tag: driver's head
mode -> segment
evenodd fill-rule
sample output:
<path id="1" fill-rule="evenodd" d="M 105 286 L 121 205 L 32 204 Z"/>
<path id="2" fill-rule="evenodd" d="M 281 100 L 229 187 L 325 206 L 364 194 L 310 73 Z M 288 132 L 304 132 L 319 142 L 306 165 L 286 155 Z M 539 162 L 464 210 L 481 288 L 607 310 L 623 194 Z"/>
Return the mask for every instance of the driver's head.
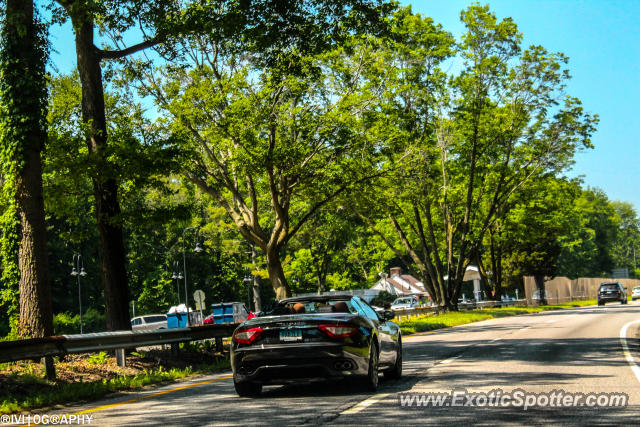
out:
<path id="1" fill-rule="evenodd" d="M 347 305 L 344 301 L 338 301 L 333 304 L 334 311 L 337 312 L 349 313 L 349 309 Z"/>
<path id="2" fill-rule="evenodd" d="M 306 312 L 304 304 L 300 303 L 297 303 L 293 305 L 293 312 L 297 314 L 304 313 Z"/>

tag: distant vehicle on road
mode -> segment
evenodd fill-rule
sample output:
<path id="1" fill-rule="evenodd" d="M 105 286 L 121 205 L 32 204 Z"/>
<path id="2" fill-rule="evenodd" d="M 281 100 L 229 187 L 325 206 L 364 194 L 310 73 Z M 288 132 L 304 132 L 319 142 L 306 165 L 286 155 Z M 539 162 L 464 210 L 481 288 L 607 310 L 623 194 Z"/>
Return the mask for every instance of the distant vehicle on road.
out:
<path id="1" fill-rule="evenodd" d="M 257 396 L 265 384 L 285 384 L 305 380 L 354 378 L 360 380 L 367 389 L 373 391 L 378 388 L 378 374 L 381 369 L 388 378 L 400 378 L 402 371 L 402 347 L 400 327 L 391 321 L 394 315 L 392 311 L 385 311 L 381 318 L 366 302 L 354 295 L 322 295 L 288 298 L 276 303 L 271 309 L 264 312 L 258 317 L 248 320 L 240 325 L 233 334 L 231 348 L 231 362 L 236 393 L 241 396 Z"/>
<path id="2" fill-rule="evenodd" d="M 597 295 L 598 297 L 598 305 L 601 306 L 605 305 L 606 302 L 618 301 L 622 304 L 627 304 L 627 295 L 626 290 L 621 283 L 617 282 L 605 282 L 600 284 Z"/>
<path id="3" fill-rule="evenodd" d="M 640 298 L 640 286 L 638 286 L 633 288 L 631 297 L 633 301 Z"/>
<path id="4" fill-rule="evenodd" d="M 150 314 L 152 315 L 147 315 L 135 317 L 131 320 L 132 330 L 144 330 L 167 329 L 167 315 L 163 314 Z"/>
<path id="5" fill-rule="evenodd" d="M 411 309 L 412 308 L 419 307 L 419 303 L 416 297 L 412 296 L 408 296 L 410 297 L 405 297 L 397 298 L 392 304 L 390 308 L 393 310 Z"/>

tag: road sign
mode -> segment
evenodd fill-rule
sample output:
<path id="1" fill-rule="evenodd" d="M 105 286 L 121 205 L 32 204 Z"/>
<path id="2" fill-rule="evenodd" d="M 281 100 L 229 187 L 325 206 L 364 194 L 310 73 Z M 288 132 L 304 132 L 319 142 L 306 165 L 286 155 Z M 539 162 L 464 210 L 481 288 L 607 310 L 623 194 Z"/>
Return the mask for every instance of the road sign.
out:
<path id="1" fill-rule="evenodd" d="M 196 310 L 203 310 L 205 306 L 205 295 L 203 291 L 201 290 L 196 290 L 193 295 L 194 299 L 196 303 Z"/>

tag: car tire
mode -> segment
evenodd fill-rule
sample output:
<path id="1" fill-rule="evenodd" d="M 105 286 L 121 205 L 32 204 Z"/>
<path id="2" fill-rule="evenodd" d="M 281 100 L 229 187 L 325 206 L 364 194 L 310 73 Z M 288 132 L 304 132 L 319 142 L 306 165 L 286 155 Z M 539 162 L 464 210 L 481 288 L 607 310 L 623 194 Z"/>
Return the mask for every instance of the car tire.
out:
<path id="1" fill-rule="evenodd" d="M 603 306 L 606 304 L 604 302 L 598 301 L 598 306 Z"/>
<path id="2" fill-rule="evenodd" d="M 386 379 L 392 379 L 396 380 L 402 377 L 402 346 L 401 337 L 398 340 L 398 348 L 396 354 L 396 359 L 393 367 L 383 372 Z"/>
<path id="3" fill-rule="evenodd" d="M 374 392 L 377 391 L 379 384 L 378 371 L 379 359 L 379 355 L 377 347 L 373 341 L 375 340 L 375 336 L 373 336 L 369 356 L 368 373 L 364 381 L 364 385 L 366 390 Z"/>
<path id="4" fill-rule="evenodd" d="M 237 393 L 240 397 L 254 397 L 259 396 L 262 390 L 262 385 L 255 383 L 246 381 L 242 382 L 236 382 L 234 379 L 234 386 Z"/>

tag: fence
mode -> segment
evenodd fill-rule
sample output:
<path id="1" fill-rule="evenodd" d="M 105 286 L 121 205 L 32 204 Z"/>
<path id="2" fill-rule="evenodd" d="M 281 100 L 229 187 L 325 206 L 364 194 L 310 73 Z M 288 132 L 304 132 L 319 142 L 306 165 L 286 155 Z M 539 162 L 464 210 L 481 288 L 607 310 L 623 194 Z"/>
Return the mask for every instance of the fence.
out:
<path id="1" fill-rule="evenodd" d="M 619 282 L 630 291 L 634 286 L 640 286 L 640 280 L 632 279 L 591 278 L 580 278 L 572 280 L 566 277 L 557 277 L 553 279 L 545 281 L 545 295 L 548 302 L 567 302 L 575 300 L 596 299 L 598 288 L 601 282 L 614 281 Z M 530 276 L 524 276 L 525 295 L 528 304 L 532 304 L 536 302 L 539 296 L 534 278 Z"/>
<path id="2" fill-rule="evenodd" d="M 527 301 L 523 298 L 518 300 L 498 301 L 488 301 L 474 302 L 458 303 L 458 309 L 462 311 L 466 311 L 475 309 L 492 308 L 523 305 L 527 305 Z M 445 310 L 441 307 L 437 306 L 433 306 L 429 307 L 420 307 L 411 309 L 395 310 L 395 319 L 401 320 L 410 318 L 410 317 L 423 315 L 427 314 L 438 313 Z"/>

